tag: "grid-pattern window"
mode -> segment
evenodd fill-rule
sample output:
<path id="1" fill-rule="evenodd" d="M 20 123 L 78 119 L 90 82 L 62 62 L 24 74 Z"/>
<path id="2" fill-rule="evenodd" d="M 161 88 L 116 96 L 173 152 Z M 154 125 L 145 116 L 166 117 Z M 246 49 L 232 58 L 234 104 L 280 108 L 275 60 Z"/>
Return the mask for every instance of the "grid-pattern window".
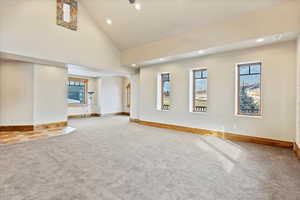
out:
<path id="1" fill-rule="evenodd" d="M 206 112 L 207 110 L 208 105 L 207 98 L 208 100 L 207 87 L 207 80 L 208 76 L 207 69 L 196 69 L 198 70 L 193 70 L 193 112 Z"/>
<path id="2" fill-rule="evenodd" d="M 260 116 L 262 115 L 261 106 L 261 63 L 253 63 L 249 64 L 242 64 L 238 65 L 238 103 L 237 114 L 242 115 Z"/>
<path id="3" fill-rule="evenodd" d="M 71 104 L 86 104 L 87 94 L 87 81 L 86 79 L 70 78 L 69 77 L 68 86 L 68 103 Z"/>
<path id="4" fill-rule="evenodd" d="M 164 73 L 162 74 L 161 75 L 161 109 L 164 110 L 169 110 L 170 108 L 171 101 L 170 100 L 170 94 L 171 90 L 170 85 L 170 74 L 168 73 Z"/>

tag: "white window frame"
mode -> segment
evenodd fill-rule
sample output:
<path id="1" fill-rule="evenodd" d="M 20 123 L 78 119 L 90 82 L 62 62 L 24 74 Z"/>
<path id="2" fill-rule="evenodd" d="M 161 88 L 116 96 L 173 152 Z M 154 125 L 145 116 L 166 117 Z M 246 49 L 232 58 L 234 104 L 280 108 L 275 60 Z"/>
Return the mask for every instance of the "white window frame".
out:
<path id="1" fill-rule="evenodd" d="M 209 81 L 209 71 L 207 67 L 197 67 L 199 68 L 194 68 L 190 69 L 189 74 L 189 112 L 191 113 L 206 114 L 208 113 L 209 101 L 209 92 L 208 88 L 209 84 L 208 79 Z M 194 109 L 194 79 L 193 72 L 196 70 L 206 70 L 207 72 L 207 111 L 203 112 L 195 112 Z"/>
<path id="2" fill-rule="evenodd" d="M 244 62 L 236 63 L 235 68 L 235 103 L 234 107 L 235 111 L 234 112 L 235 116 L 240 117 L 250 118 L 263 119 L 263 61 L 250 61 L 248 62 Z M 243 115 L 239 114 L 239 66 L 242 65 L 253 64 L 255 63 L 259 63 L 261 64 L 260 73 L 261 78 L 260 79 L 260 103 L 261 103 L 260 107 L 261 111 L 260 114 L 262 114 L 257 116 L 253 115 Z"/>
<path id="3" fill-rule="evenodd" d="M 169 72 L 159 72 L 157 75 L 157 91 L 156 98 L 157 96 L 156 101 L 156 109 L 159 111 L 163 111 L 167 112 L 171 110 L 170 109 L 168 110 L 163 110 L 162 107 L 162 82 L 161 75 L 164 74 L 169 74 L 170 82 L 170 86 L 171 84 L 171 73 Z M 170 99 L 172 99 L 171 96 L 172 96 L 170 93 Z M 172 85 L 171 87 L 171 94 L 172 92 Z M 170 106 L 171 108 L 171 105 Z"/>

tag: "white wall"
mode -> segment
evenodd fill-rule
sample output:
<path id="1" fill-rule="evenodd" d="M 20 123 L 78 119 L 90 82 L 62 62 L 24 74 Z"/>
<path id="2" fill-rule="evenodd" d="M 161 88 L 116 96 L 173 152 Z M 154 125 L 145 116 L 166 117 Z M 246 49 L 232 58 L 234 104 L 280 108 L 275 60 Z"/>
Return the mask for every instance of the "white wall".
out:
<path id="1" fill-rule="evenodd" d="M 56 67 L 52 66 L 40 65 L 35 64 L 34 67 L 34 124 L 41 124 L 57 122 L 67 121 L 67 88 L 66 84 L 67 78 L 67 69 L 65 68 Z"/>
<path id="2" fill-rule="evenodd" d="M 78 31 L 73 31 L 56 25 L 56 0 L 28 0 L 24 1 L 14 0 L 0 0 L 0 52 L 4 52 L 41 59 L 96 68 L 119 72 L 128 72 L 128 69 L 120 66 L 120 51 L 115 47 L 111 41 L 93 21 L 84 7 L 79 2 Z"/>
<path id="3" fill-rule="evenodd" d="M 68 107 L 68 115 L 90 114 L 93 113 L 106 114 L 110 114 L 124 112 L 129 112 L 129 108 L 127 108 L 126 97 L 126 87 L 130 81 L 125 77 L 102 77 L 96 78 L 77 76 L 69 76 L 72 77 L 83 78 L 88 79 L 88 91 L 90 92 L 92 91 L 96 93 L 93 96 L 93 101 L 88 100 L 88 105 L 84 106 Z"/>
<path id="4" fill-rule="evenodd" d="M 97 79 L 95 78 L 90 77 L 72 76 L 68 76 L 70 77 L 74 77 L 79 78 L 88 79 L 88 92 L 95 92 L 91 99 L 89 98 L 87 98 L 87 105 L 77 106 L 69 106 L 68 109 L 68 115 L 77 115 L 84 114 L 99 113 L 98 108 L 99 106 L 97 100 L 98 94 L 98 90 Z"/>
<path id="5" fill-rule="evenodd" d="M 130 85 L 130 80 L 126 77 L 124 77 L 123 80 L 123 112 L 131 113 L 130 112 L 130 107 L 127 106 L 128 102 L 127 101 L 127 87 L 129 83 Z M 131 106 L 131 101 L 130 104 Z"/>
<path id="6" fill-rule="evenodd" d="M 40 65 L 29 63 L 10 61 L 2 61 L 0 63 L 0 125 L 31 125 L 67 121 L 66 87 L 67 69 L 53 66 Z"/>
<path id="7" fill-rule="evenodd" d="M 297 67 L 296 82 L 296 95 L 297 93 L 296 102 L 296 142 L 300 148 L 300 36 L 298 36 L 297 43 Z"/>
<path id="8" fill-rule="evenodd" d="M 140 96 L 139 117 L 141 120 L 171 124 L 186 126 L 211 130 L 216 130 L 260 137 L 290 141 L 295 141 L 295 97 L 296 47 L 295 41 L 281 43 L 260 47 L 219 54 L 186 60 L 178 62 L 162 64 L 149 67 L 141 68 L 140 73 Z M 235 67 L 236 63 L 245 62 L 250 61 L 262 61 L 262 67 L 263 119 L 235 116 Z M 204 114 L 202 113 L 189 113 L 189 70 L 196 67 L 207 67 L 209 75 L 208 82 L 208 112 Z M 158 72 L 171 72 L 171 110 L 166 112 L 156 110 L 156 80 Z"/>
<path id="9" fill-rule="evenodd" d="M 107 114 L 123 112 L 123 78 L 121 77 L 102 77 L 101 80 L 101 93 L 100 100 L 101 114 Z"/>
<path id="10" fill-rule="evenodd" d="M 0 125 L 32 125 L 33 123 L 33 64 L 29 63 L 24 63 L 12 61 L 6 61 L 0 60 Z"/>

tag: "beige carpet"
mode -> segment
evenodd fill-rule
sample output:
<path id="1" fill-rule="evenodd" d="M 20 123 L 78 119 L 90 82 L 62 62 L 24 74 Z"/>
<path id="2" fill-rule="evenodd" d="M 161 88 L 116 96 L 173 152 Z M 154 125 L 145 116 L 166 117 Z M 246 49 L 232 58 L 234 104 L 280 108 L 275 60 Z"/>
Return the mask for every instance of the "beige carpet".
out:
<path id="1" fill-rule="evenodd" d="M 292 151 L 288 149 L 245 143 L 228 141 L 210 136 L 203 136 L 143 126 L 128 122 L 128 117 L 119 116 L 115 117 L 83 119 L 72 120 L 69 124 L 77 129 L 73 134 L 0 147 L 0 200 L 217 200 L 255 200 L 295 200 L 300 199 L 300 163 Z"/>

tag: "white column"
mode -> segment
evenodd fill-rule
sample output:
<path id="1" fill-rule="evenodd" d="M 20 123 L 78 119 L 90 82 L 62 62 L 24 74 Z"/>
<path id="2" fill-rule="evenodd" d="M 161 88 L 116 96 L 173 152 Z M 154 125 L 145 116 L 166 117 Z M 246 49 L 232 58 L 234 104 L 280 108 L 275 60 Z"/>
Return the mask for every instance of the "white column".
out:
<path id="1" fill-rule="evenodd" d="M 5 126 L 31 125 L 33 124 L 33 64 L 15 61 L 8 61 L 0 60 L 0 125 Z"/>
<path id="2" fill-rule="evenodd" d="M 297 57 L 296 74 L 296 142 L 300 147 L 300 36 L 299 34 L 297 41 Z"/>
<path id="3" fill-rule="evenodd" d="M 139 95 L 140 95 L 139 91 L 140 83 L 140 73 L 138 72 L 130 76 L 131 88 L 131 101 L 130 114 L 130 118 L 135 119 L 139 119 L 139 99 L 140 101 Z"/>
<path id="4" fill-rule="evenodd" d="M 97 87 L 96 96 L 97 94 L 96 100 L 97 98 L 96 102 L 97 100 L 96 105 L 97 105 L 96 108 L 96 113 L 100 114 L 102 113 L 101 111 L 101 107 L 102 95 L 101 97 L 102 93 L 102 80 L 101 78 L 97 78 L 96 83 Z"/>
<path id="5" fill-rule="evenodd" d="M 67 112 L 68 108 L 67 101 L 67 88 L 66 84 L 67 80 L 67 68 L 58 67 L 46 65 L 34 64 L 33 79 L 33 86 L 34 90 L 33 95 L 33 100 L 34 110 L 33 108 L 34 123 L 35 125 L 40 124 L 63 122 L 67 121 Z"/>

